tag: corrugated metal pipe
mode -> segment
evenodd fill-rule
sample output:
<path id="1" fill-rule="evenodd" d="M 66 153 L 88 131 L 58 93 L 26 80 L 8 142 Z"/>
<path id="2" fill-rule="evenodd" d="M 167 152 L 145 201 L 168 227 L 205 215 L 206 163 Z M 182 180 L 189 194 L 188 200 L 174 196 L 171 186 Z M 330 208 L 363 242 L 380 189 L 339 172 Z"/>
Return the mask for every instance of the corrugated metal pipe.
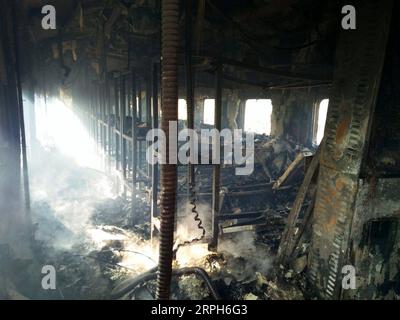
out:
<path id="1" fill-rule="evenodd" d="M 172 272 L 173 246 L 174 223 L 176 206 L 177 166 L 169 163 L 170 153 L 176 152 L 176 148 L 170 148 L 169 143 L 169 121 L 177 121 L 178 113 L 178 56 L 179 34 L 179 0 L 163 0 L 161 9 L 162 19 L 162 41 L 161 86 L 161 107 L 162 113 L 161 128 L 166 135 L 166 156 L 167 164 L 161 164 L 161 213 L 160 234 L 159 265 L 157 281 L 157 292 L 156 296 L 158 300 L 167 300 L 170 296 L 170 288 Z M 176 156 L 171 154 L 173 160 Z"/>

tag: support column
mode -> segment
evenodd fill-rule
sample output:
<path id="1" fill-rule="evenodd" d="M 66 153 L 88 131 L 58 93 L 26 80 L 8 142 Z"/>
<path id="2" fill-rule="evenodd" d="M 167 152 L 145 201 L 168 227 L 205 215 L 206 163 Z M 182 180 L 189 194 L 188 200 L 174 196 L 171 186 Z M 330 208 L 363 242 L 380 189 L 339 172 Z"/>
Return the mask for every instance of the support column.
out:
<path id="1" fill-rule="evenodd" d="M 155 235 L 154 223 L 154 219 L 158 214 L 157 200 L 158 198 L 158 182 L 159 178 L 158 169 L 158 164 L 154 164 L 152 167 L 152 179 L 151 184 L 152 188 L 151 207 L 151 236 L 152 246 L 154 243 L 153 239 Z M 152 81 L 152 128 L 157 130 L 158 126 L 158 90 L 159 72 L 157 64 L 153 64 Z M 154 137 L 153 140 L 154 143 Z"/>
<path id="2" fill-rule="evenodd" d="M 114 88 L 115 108 L 114 122 L 116 131 L 115 134 L 115 154 L 116 170 L 118 171 L 120 167 L 120 158 L 121 160 L 120 153 L 120 138 L 117 131 L 120 126 L 119 124 L 117 127 L 117 123 L 118 125 L 120 121 L 120 117 L 119 96 L 119 89 L 118 76 L 114 78 Z M 121 132 L 120 127 L 119 129 Z"/>
<path id="3" fill-rule="evenodd" d="M 331 89 L 330 100 L 324 139 L 321 145 L 320 167 L 315 204 L 309 258 L 308 275 L 313 288 L 320 296 L 326 299 L 337 299 L 342 295 L 343 266 L 352 264 L 350 248 L 355 206 L 359 190 L 361 169 L 370 135 L 370 129 L 376 104 L 385 56 L 392 15 L 393 0 L 374 0 L 364 1 L 358 0 L 357 5 L 357 29 L 350 32 L 342 30 L 337 45 L 337 61 Z"/>
<path id="4" fill-rule="evenodd" d="M 107 162 L 108 170 L 110 170 L 111 166 L 112 146 L 112 130 L 110 121 L 111 115 L 111 110 L 110 91 L 110 87 L 109 76 L 110 75 L 106 74 L 105 82 L 106 108 L 106 119 L 105 121 L 107 125 L 107 158 L 108 158 Z"/>
<path id="5" fill-rule="evenodd" d="M 152 103 L 151 105 L 152 97 L 152 67 L 149 63 L 148 71 L 146 73 L 146 120 L 147 128 L 151 128 L 152 124 L 152 119 L 151 115 L 152 111 Z M 144 159 L 146 166 L 147 173 L 146 186 L 149 187 L 151 182 L 151 178 L 150 180 L 152 169 L 150 163 L 149 163 Z M 146 150 L 147 150 L 150 145 L 146 140 L 144 143 Z M 146 158 L 145 154 L 144 158 Z"/>
<path id="6" fill-rule="evenodd" d="M 126 95 L 125 80 L 125 76 L 121 74 L 120 81 L 120 134 L 121 156 L 121 172 L 122 172 L 124 196 L 126 195 L 126 188 L 125 184 L 127 176 L 126 169 L 127 164 L 126 159 L 126 140 L 124 137 L 125 128 L 126 108 Z"/>
<path id="7" fill-rule="evenodd" d="M 212 199 L 212 239 L 209 245 L 209 250 L 216 250 L 218 245 L 219 228 L 218 217 L 220 209 L 220 164 L 213 165 Z M 220 133 L 222 124 L 221 125 L 222 116 L 221 118 L 222 110 L 222 66 L 223 65 L 219 64 L 216 71 L 215 96 L 215 127 Z"/>
<path id="8" fill-rule="evenodd" d="M 132 78 L 131 76 L 132 86 L 131 91 L 132 97 L 132 156 L 131 154 L 132 161 L 131 166 L 132 164 L 132 213 L 131 211 L 132 216 L 131 218 L 132 226 L 136 224 L 135 212 L 134 208 L 135 204 L 136 193 L 137 181 L 137 155 L 138 157 L 137 150 L 137 101 L 136 97 L 137 95 L 136 76 L 135 71 L 132 70 Z"/>
<path id="9" fill-rule="evenodd" d="M 177 173 L 177 165 L 169 162 L 169 158 L 174 159 L 177 155 L 176 144 L 170 146 L 169 139 L 169 129 L 170 121 L 177 121 L 178 117 L 178 69 L 179 35 L 179 0 L 163 0 L 161 9 L 162 15 L 162 74 L 161 78 L 162 84 L 161 98 L 162 104 L 162 111 L 161 128 L 164 132 L 166 136 L 166 146 L 165 155 L 168 162 L 161 165 L 161 210 L 159 258 L 159 262 L 157 280 L 157 290 L 156 297 L 160 300 L 168 300 L 170 296 L 170 290 L 172 271 L 174 230 L 176 209 Z"/>
<path id="10" fill-rule="evenodd" d="M 186 0 L 185 3 L 186 7 L 185 30 L 185 67 L 186 89 L 187 115 L 187 125 L 188 129 L 194 129 L 194 108 L 195 110 L 194 101 L 193 71 L 192 60 L 192 47 L 191 43 L 192 37 L 192 24 L 193 2 L 192 0 Z M 189 164 L 188 169 L 189 185 L 189 189 L 194 188 L 195 186 L 195 167 L 193 164 Z"/>

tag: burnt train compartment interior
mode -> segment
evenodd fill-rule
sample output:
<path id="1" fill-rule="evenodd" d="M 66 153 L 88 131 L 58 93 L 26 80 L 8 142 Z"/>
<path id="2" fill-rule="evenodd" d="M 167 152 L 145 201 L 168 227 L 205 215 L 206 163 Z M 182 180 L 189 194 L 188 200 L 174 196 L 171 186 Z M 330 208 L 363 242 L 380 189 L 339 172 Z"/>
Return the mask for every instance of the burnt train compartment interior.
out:
<path id="1" fill-rule="evenodd" d="M 338 299 L 400 299 L 400 196 L 400 69 L 398 0 L 354 0 L 350 6 L 338 0 L 72 0 L 0 0 L 0 223 L 0 299 L 247 300 Z"/>

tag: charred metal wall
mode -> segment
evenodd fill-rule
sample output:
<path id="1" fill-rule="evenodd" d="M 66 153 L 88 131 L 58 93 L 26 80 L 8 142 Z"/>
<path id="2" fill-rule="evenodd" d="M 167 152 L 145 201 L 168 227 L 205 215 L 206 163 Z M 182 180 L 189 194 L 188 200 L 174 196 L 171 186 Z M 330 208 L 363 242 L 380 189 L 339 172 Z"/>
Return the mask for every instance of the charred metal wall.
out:
<path id="1" fill-rule="evenodd" d="M 350 32 L 342 31 L 337 50 L 337 62 L 331 96 L 324 142 L 320 161 L 320 169 L 318 181 L 318 188 L 313 216 L 313 228 L 309 262 L 309 275 L 317 295 L 326 298 L 339 298 L 343 292 L 342 283 L 342 267 L 351 264 L 349 257 L 349 248 L 353 234 L 358 232 L 357 228 L 352 228 L 352 224 L 357 223 L 355 213 L 355 205 L 361 200 L 357 197 L 363 188 L 360 179 L 361 168 L 367 148 L 370 135 L 370 129 L 375 108 L 384 60 L 390 26 L 390 20 L 392 12 L 392 1 L 369 0 L 357 2 L 358 28 Z M 363 274 L 366 280 L 368 275 Z"/>
<path id="2" fill-rule="evenodd" d="M 398 40 L 400 29 L 399 20 L 393 19 L 378 98 L 372 126 L 368 150 L 361 174 L 352 227 L 349 252 L 349 263 L 355 266 L 356 274 L 356 290 L 347 290 L 343 292 L 343 298 L 362 299 L 397 299 L 400 295 L 400 196 L 398 191 L 400 187 L 400 156 L 399 152 L 400 140 L 400 95 L 400 46 Z M 396 3 L 393 11 L 397 13 L 400 5 Z"/>
<path id="3" fill-rule="evenodd" d="M 342 297 L 349 299 L 397 299 L 400 294 L 400 272 L 399 268 L 400 260 L 400 196 L 398 192 L 400 185 L 400 178 L 383 178 L 375 180 L 360 180 L 359 189 L 357 196 L 350 240 L 348 263 L 354 266 L 356 271 L 356 290 L 343 290 Z"/>

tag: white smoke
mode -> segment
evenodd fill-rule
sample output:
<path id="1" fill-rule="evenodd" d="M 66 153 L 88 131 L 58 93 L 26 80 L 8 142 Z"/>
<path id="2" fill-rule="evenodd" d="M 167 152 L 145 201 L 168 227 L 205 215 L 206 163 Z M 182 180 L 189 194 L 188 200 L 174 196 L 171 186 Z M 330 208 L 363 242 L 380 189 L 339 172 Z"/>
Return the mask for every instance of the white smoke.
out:
<path id="1" fill-rule="evenodd" d="M 36 226 L 35 239 L 44 241 L 57 247 L 67 248 L 81 240 L 90 225 L 90 219 L 98 204 L 115 196 L 112 179 L 104 173 L 104 158 L 96 152 L 94 143 L 81 121 L 74 113 L 71 107 L 56 99 L 52 99 L 45 103 L 43 99 L 37 98 L 35 107 L 36 135 L 37 143 L 29 142 L 29 167 L 32 208 L 32 219 Z"/>
<path id="2" fill-rule="evenodd" d="M 239 259 L 243 262 L 240 266 L 231 261 L 231 265 L 229 268 L 237 279 L 243 280 L 244 279 L 253 277 L 256 271 L 266 275 L 270 270 L 272 266 L 273 259 L 267 252 L 266 248 L 257 243 L 255 239 L 255 234 L 252 232 L 241 232 L 233 235 L 227 239 L 223 239 L 219 244 L 219 251 L 235 258 Z"/>

